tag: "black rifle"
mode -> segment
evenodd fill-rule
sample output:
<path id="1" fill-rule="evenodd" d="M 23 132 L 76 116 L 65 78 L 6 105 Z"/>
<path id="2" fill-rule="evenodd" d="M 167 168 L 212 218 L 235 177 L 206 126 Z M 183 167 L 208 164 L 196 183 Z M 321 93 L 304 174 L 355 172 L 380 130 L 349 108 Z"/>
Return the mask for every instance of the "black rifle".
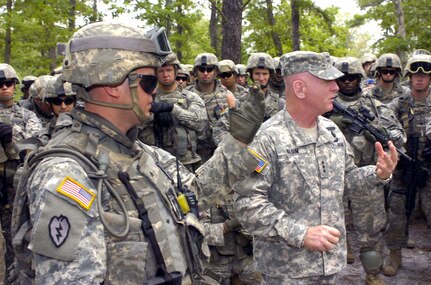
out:
<path id="1" fill-rule="evenodd" d="M 362 106 L 357 111 L 351 107 L 347 107 L 334 100 L 333 103 L 333 107 L 335 112 L 340 114 L 344 117 L 353 121 L 349 127 L 354 133 L 359 134 L 364 130 L 368 131 L 375 139 L 379 142 L 386 148 L 390 139 L 387 135 L 383 133 L 372 125 L 370 122 L 374 120 L 375 118 L 374 114 L 372 113 L 366 108 Z M 403 152 L 398 148 L 396 148 L 397 152 L 408 161 L 412 160 L 410 156 L 409 156 Z"/>

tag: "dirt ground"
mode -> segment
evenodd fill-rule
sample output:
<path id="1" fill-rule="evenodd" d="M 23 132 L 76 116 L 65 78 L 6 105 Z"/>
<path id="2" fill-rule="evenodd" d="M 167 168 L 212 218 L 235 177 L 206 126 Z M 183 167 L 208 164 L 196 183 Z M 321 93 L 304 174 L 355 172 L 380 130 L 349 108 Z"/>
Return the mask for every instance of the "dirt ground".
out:
<path id="1" fill-rule="evenodd" d="M 431 285 L 431 230 L 426 227 L 426 223 L 424 219 L 417 220 L 413 220 L 410 227 L 410 237 L 416 241 L 416 248 L 412 249 L 403 249 L 402 253 L 403 257 L 403 262 L 402 267 L 399 272 L 395 277 L 387 277 L 382 275 L 386 285 Z M 353 245 L 357 253 L 355 263 L 349 265 L 340 273 L 339 284 L 342 285 L 360 285 L 365 284 L 365 274 L 359 260 L 359 248 L 355 245 Z M 0 237 L 0 285 L 3 285 L 4 273 L 3 250 L 3 241 Z M 389 253 L 385 250 L 385 256 Z"/>

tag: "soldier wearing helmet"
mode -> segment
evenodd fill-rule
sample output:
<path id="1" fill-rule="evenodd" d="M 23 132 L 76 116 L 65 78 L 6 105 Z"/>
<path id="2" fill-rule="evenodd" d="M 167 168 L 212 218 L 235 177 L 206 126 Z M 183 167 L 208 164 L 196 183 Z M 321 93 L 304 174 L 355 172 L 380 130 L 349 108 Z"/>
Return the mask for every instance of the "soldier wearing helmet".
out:
<path id="1" fill-rule="evenodd" d="M 402 257 L 401 250 L 407 246 L 408 240 L 408 224 L 410 216 L 406 217 L 406 196 L 412 184 L 416 184 L 415 195 L 411 201 L 418 201 L 429 227 L 431 223 L 431 179 L 429 178 L 431 173 L 431 123 L 431 98 L 430 94 L 431 70 L 431 55 L 421 54 L 417 54 L 412 56 L 408 61 L 404 70 L 405 76 L 409 77 L 411 91 L 410 91 L 389 103 L 388 106 L 393 109 L 398 119 L 401 123 L 407 134 L 406 150 L 409 156 L 416 159 L 420 166 L 414 170 L 408 162 L 402 161 L 397 168 L 392 179 L 390 193 L 388 197 L 388 207 L 389 205 L 388 218 L 389 226 L 386 233 L 386 245 L 390 252 L 383 268 L 383 273 L 388 276 L 395 276 L 402 264 Z M 408 174 L 413 172 L 417 180 L 415 183 Z M 409 209 L 410 213 L 415 212 L 415 206 Z"/>
<path id="2" fill-rule="evenodd" d="M 248 75 L 246 67 L 244 64 L 236 64 L 237 73 L 236 82 L 238 84 L 246 88 L 250 87 L 249 86 L 247 81 L 249 76 Z"/>
<path id="3" fill-rule="evenodd" d="M 50 89 L 52 89 L 56 80 L 56 77 L 49 75 L 43 75 L 38 77 L 35 81 L 30 87 L 29 94 L 30 92 L 30 100 L 32 104 L 32 108 L 37 116 L 41 121 L 44 128 L 48 126 L 51 120 L 54 116 L 51 106 L 44 98 L 46 96 L 46 92 Z"/>
<path id="4" fill-rule="evenodd" d="M 190 72 L 187 66 L 183 64 L 179 64 L 179 67 L 177 72 L 176 79 L 178 86 L 184 89 L 185 88 L 189 85 L 190 85 Z"/>
<path id="5" fill-rule="evenodd" d="M 217 57 L 211 53 L 203 53 L 196 56 L 193 71 L 196 79 L 194 85 L 188 87 L 187 90 L 198 94 L 204 101 L 208 118 L 208 121 L 203 132 L 198 135 L 198 143 L 197 152 L 202 159 L 202 163 L 208 160 L 212 155 L 216 147 L 212 137 L 213 128 L 221 117 L 223 113 L 227 111 L 229 107 L 233 107 L 235 99 L 234 95 L 216 79 L 219 72 L 219 63 Z"/>
<path id="6" fill-rule="evenodd" d="M 237 169 L 244 170 L 232 157 L 245 166 L 255 160 L 242 145 L 250 142 L 254 135 L 249 129 L 255 129 L 259 121 L 247 114 L 253 104 L 259 111 L 264 109 L 259 98 L 245 106 L 238 115 L 242 120 L 250 123 L 250 127 L 236 130 L 227 143 L 219 149 L 208 171 L 203 169 L 196 178 L 170 154 L 156 147 L 151 147 L 136 140 L 139 128 L 154 117 L 152 104 L 158 82 L 156 70 L 172 52 L 163 29 L 154 28 L 146 33 L 134 26 L 110 22 L 96 22 L 83 27 L 74 33 L 69 42 L 60 48 L 65 51 L 63 62 L 63 79 L 72 84 L 73 91 L 85 102 L 84 108 L 75 108 L 69 113 L 70 121 L 59 129 L 44 148 L 30 154 L 17 181 L 17 198 L 12 224 L 18 265 L 12 272 L 19 272 L 16 283 L 70 284 L 201 284 L 203 268 L 200 258 L 209 254 L 203 235 L 206 231 L 195 215 L 199 215 L 194 190 L 214 192 L 217 186 L 229 189 L 231 185 L 220 181 L 236 182 L 223 165 L 232 165 L 236 175 L 240 176 Z M 245 152 L 245 155 L 234 155 L 228 151 Z M 223 222 L 216 228 L 222 233 Z"/>
<path id="7" fill-rule="evenodd" d="M 5 63 L 1 63 L 0 66 L 0 219 L 4 241 L 4 260 L 6 269 L 10 267 L 14 260 L 14 253 L 12 245 L 11 227 L 12 211 L 15 194 L 13 186 L 13 178 L 19 163 L 19 156 L 15 149 L 15 145 L 21 141 L 34 135 L 39 132 L 42 126 L 39 120 L 33 112 L 14 103 L 14 96 L 17 86 L 19 86 L 20 80 L 16 72 L 13 67 Z M 5 284 L 9 284 L 7 280 L 7 275 L 5 272 Z"/>
<path id="8" fill-rule="evenodd" d="M 157 68 L 158 84 L 157 92 L 153 102 L 152 111 L 154 115 L 154 120 L 144 123 L 143 129 L 138 136 L 140 140 L 149 145 L 157 146 L 167 151 L 178 158 L 182 164 L 186 166 L 193 173 L 201 161 L 200 156 L 196 153 L 197 147 L 197 133 L 202 132 L 207 122 L 207 116 L 204 102 L 197 94 L 182 88 L 176 81 L 180 64 L 176 55 L 173 53 L 167 56 L 162 66 Z"/>
<path id="9" fill-rule="evenodd" d="M 371 90 L 367 90 L 367 94 L 379 100 L 383 103 L 386 104 L 398 97 L 408 92 L 408 88 L 406 88 L 400 85 L 400 78 L 402 74 L 402 70 L 400 58 L 395 54 L 390 53 L 386 53 L 381 55 L 376 62 L 375 71 L 377 83 Z"/>
<path id="10" fill-rule="evenodd" d="M 344 197 L 345 203 L 347 238 L 348 248 L 347 263 L 354 263 L 354 255 L 352 249 L 349 245 L 350 235 L 353 231 L 353 226 L 360 242 L 360 259 L 366 274 L 365 284 L 370 285 L 377 285 L 384 284 L 382 280 L 379 276 L 382 264 L 382 232 L 386 225 L 386 218 L 384 206 L 384 192 L 383 188 L 374 192 L 367 196 L 368 202 L 366 207 L 356 204 L 357 202 Z M 334 66 L 345 75 L 336 80 L 339 89 L 336 101 L 354 110 L 361 114 L 359 110 L 365 109 L 366 115 L 375 118 L 371 122 L 373 126 L 377 128 L 384 134 L 388 134 L 392 142 L 398 147 L 402 147 L 405 138 L 405 134 L 392 111 L 376 99 L 369 96 L 364 95 L 360 86 L 361 80 L 366 77 L 360 60 L 354 57 L 342 57 L 337 60 Z M 374 165 L 376 162 L 376 155 L 373 149 L 376 139 L 371 135 L 364 132 L 359 133 L 353 132 L 351 128 L 352 120 L 344 118 L 343 114 L 334 111 L 330 118 L 336 123 L 343 133 L 347 140 L 353 148 L 355 156 L 355 165 L 360 166 Z"/>
<path id="11" fill-rule="evenodd" d="M 272 92 L 279 94 L 280 98 L 284 98 L 285 85 L 284 82 L 281 72 L 280 57 L 273 57 L 275 72 L 270 74 L 270 80 L 269 87 Z"/>
<path id="12" fill-rule="evenodd" d="M 37 78 L 37 77 L 30 75 L 29 76 L 25 76 L 22 80 L 21 85 L 21 90 L 23 93 L 23 95 L 20 101 L 19 100 L 19 105 L 24 107 L 26 107 L 22 105 L 26 103 L 23 102 L 27 102 L 27 100 L 30 94 L 29 93 L 29 89 L 30 87 L 34 82 Z"/>
<path id="13" fill-rule="evenodd" d="M 218 75 L 219 79 L 220 77 L 221 84 L 227 88 L 228 88 L 228 90 L 232 92 L 237 99 L 243 96 L 246 96 L 247 92 L 247 90 L 242 86 L 236 83 L 236 79 L 238 70 L 237 69 L 234 62 L 231 60 L 223 60 L 219 62 L 219 66 L 220 72 Z"/>

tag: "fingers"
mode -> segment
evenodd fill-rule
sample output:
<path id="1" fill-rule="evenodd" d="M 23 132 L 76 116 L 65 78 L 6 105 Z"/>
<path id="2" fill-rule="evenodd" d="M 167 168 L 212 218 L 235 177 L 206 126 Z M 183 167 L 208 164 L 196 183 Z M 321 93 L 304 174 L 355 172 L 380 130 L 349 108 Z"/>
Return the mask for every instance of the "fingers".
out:
<path id="1" fill-rule="evenodd" d="M 325 251 L 331 251 L 336 245 L 339 241 L 339 238 L 341 234 L 337 229 L 328 226 L 320 225 L 321 226 L 309 227 L 304 238 L 304 246 L 311 250 L 324 252 Z"/>
<path id="2" fill-rule="evenodd" d="M 378 142 L 375 144 L 375 148 L 378 155 L 378 159 L 376 164 L 376 168 L 377 176 L 382 179 L 386 179 L 390 177 L 396 166 L 398 159 L 398 154 L 395 147 L 391 141 L 389 141 L 388 144 L 390 152 L 390 154 L 387 154 L 383 149 L 382 145 Z"/>

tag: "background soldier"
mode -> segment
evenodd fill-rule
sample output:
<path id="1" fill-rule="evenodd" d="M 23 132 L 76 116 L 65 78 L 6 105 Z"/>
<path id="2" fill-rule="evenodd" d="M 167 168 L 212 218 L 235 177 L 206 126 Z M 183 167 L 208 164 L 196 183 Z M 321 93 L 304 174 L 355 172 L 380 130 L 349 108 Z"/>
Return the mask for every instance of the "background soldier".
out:
<path id="1" fill-rule="evenodd" d="M 273 57 L 275 72 L 271 73 L 269 87 L 272 92 L 279 94 L 280 99 L 281 98 L 285 98 L 284 94 L 285 86 L 283 78 L 281 74 L 280 57 L 275 57 L 274 59 Z"/>
<path id="2" fill-rule="evenodd" d="M 30 87 L 34 82 L 37 78 L 37 77 L 29 75 L 30 76 L 26 76 L 23 78 L 21 84 L 22 82 L 21 90 L 23 93 L 23 97 L 22 95 L 21 99 L 18 104 L 23 107 L 29 109 L 30 109 L 32 104 L 31 103 L 29 100 L 30 92 L 29 94 L 29 89 Z"/>
<path id="3" fill-rule="evenodd" d="M 431 55 L 413 55 L 409 60 L 405 69 L 405 75 L 410 78 L 411 91 L 404 95 L 394 99 L 388 106 L 393 110 L 407 133 L 407 141 L 406 146 L 408 155 L 414 159 L 413 163 L 401 160 L 394 174 L 388 199 L 389 209 L 388 214 L 389 226 L 386 237 L 386 245 L 391 252 L 383 268 L 383 273 L 388 276 L 396 275 L 402 263 L 401 249 L 407 245 L 408 235 L 408 223 L 415 206 L 415 200 L 418 201 L 425 215 L 429 228 L 431 224 L 431 181 L 427 177 L 431 169 L 430 140 L 424 135 L 430 131 L 425 128 L 431 120 L 431 98 L 430 93 L 431 71 Z"/>
<path id="4" fill-rule="evenodd" d="M 218 75 L 219 79 L 220 77 L 221 84 L 227 88 L 228 90 L 234 94 L 235 98 L 239 99 L 243 96 L 246 96 L 247 92 L 247 90 L 242 86 L 236 83 L 237 72 L 237 68 L 232 60 L 223 60 L 219 62 L 219 66 L 220 72 Z"/>
<path id="5" fill-rule="evenodd" d="M 50 83 L 52 86 L 56 79 L 54 76 L 48 75 L 43 75 L 38 77 L 35 81 L 30 87 L 30 99 L 33 105 L 33 109 L 35 113 L 42 123 L 43 127 L 46 127 L 54 116 L 51 107 L 49 103 L 45 102 L 43 98 L 44 98 L 47 88 L 50 88 Z"/>
<path id="6" fill-rule="evenodd" d="M 190 73 L 186 65 L 180 64 L 177 72 L 176 79 L 178 86 L 182 88 L 183 89 L 192 84 L 190 81 Z"/>
<path id="7" fill-rule="evenodd" d="M 236 64 L 237 72 L 236 82 L 237 84 L 242 86 L 245 88 L 249 88 L 248 81 L 249 74 L 247 73 L 247 69 L 245 65 L 243 64 Z"/>

